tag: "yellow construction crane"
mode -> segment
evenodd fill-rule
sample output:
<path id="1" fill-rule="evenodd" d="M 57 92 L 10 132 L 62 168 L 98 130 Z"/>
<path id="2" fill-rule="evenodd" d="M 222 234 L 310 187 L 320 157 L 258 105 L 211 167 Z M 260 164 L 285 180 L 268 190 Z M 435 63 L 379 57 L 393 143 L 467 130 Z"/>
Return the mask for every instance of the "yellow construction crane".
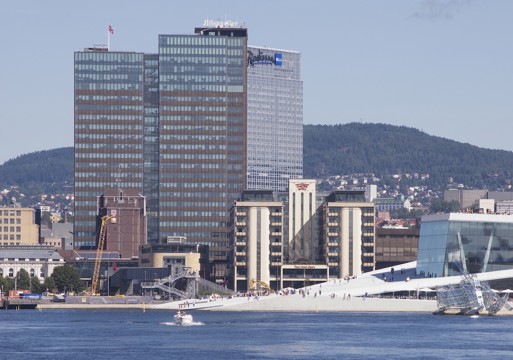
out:
<path id="1" fill-rule="evenodd" d="M 254 290 L 259 290 L 263 289 L 267 290 L 271 292 L 273 291 L 271 287 L 266 283 L 262 281 L 252 278 L 250 281 L 249 290 L 253 291 Z"/>
<path id="2" fill-rule="evenodd" d="M 96 295 L 96 291 L 98 287 L 99 277 L 99 272 L 100 272 L 103 249 L 105 243 L 106 233 L 106 227 L 109 222 L 115 223 L 115 216 L 106 215 L 102 217 L 102 220 L 99 237 L 98 244 L 95 261 L 95 264 L 92 279 L 91 277 L 92 282 L 91 289 L 91 295 Z"/>

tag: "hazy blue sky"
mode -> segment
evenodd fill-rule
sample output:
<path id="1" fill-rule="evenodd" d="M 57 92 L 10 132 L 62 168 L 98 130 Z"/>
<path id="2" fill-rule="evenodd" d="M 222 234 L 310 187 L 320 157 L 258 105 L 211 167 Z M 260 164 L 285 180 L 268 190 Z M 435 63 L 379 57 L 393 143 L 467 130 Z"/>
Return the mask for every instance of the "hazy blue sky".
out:
<path id="1" fill-rule="evenodd" d="M 92 45 L 107 43 L 107 25 L 114 27 L 111 49 L 157 53 L 157 34 L 193 33 L 194 27 L 201 26 L 206 18 L 245 22 L 251 45 L 296 50 L 302 53 L 302 76 L 304 83 L 304 124 L 343 124 L 356 121 L 410 126 L 431 134 L 487 148 L 513 150 L 513 1 L 507 0 L 324 0 L 261 0 L 255 1 L 237 0 L 71 1 L 11 0 L 0 3 L 0 163 L 25 153 L 73 145 L 73 52 Z"/>

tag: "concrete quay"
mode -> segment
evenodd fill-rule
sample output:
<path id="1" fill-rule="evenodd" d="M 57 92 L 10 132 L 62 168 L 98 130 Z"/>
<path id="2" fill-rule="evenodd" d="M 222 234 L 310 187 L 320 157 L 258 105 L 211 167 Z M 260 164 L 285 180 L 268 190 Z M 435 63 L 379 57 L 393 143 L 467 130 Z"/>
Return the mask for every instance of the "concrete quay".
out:
<path id="1" fill-rule="evenodd" d="M 117 309 L 172 310 L 239 311 L 286 311 L 309 312 L 403 312 L 432 313 L 437 310 L 437 303 L 434 299 L 434 290 L 436 286 L 459 283 L 462 277 L 457 276 L 442 278 L 416 278 L 414 269 L 415 263 L 409 263 L 394 272 L 393 269 L 384 269 L 361 275 L 356 278 L 346 279 L 333 279 L 325 283 L 309 286 L 293 291 L 282 291 L 282 295 L 274 294 L 263 296 L 241 296 L 229 298 L 212 297 L 207 299 L 185 300 L 166 302 L 151 301 L 149 297 L 132 304 L 127 303 L 115 304 L 100 303 L 90 304 L 77 303 L 71 304 L 65 303 L 43 304 L 40 308 L 99 309 Z M 491 280 L 497 278 L 513 277 L 513 270 L 506 270 L 489 273 L 478 274 L 480 280 Z M 497 315 L 513 315 L 513 310 L 503 309 Z M 510 303 L 508 308 L 513 309 Z"/>

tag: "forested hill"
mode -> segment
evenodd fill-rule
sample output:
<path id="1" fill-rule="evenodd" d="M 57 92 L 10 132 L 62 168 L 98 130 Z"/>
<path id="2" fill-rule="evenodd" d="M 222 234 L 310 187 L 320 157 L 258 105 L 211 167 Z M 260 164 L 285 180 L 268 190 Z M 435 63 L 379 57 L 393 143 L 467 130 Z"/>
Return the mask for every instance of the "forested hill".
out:
<path id="1" fill-rule="evenodd" d="M 430 135 L 413 128 L 380 124 L 371 124 L 352 123 L 341 125 L 304 125 L 304 178 L 320 178 L 331 175 L 361 173 L 374 173 L 378 176 L 399 173 L 429 173 L 431 186 L 443 187 L 451 176 L 457 182 L 476 188 L 492 187 L 512 179 L 513 169 L 513 152 L 498 150 L 491 150 Z"/>
<path id="2" fill-rule="evenodd" d="M 74 179 L 73 171 L 74 163 L 72 146 L 50 150 L 40 151 L 19 156 L 6 162 L 0 166 L 0 187 L 4 188 L 13 185 L 19 186 L 21 191 L 29 195 L 34 194 L 60 192 L 66 184 L 73 185 Z"/>
<path id="3" fill-rule="evenodd" d="M 429 185 L 442 190 L 451 176 L 457 182 L 475 188 L 493 188 L 502 186 L 513 178 L 513 152 L 485 149 L 430 135 L 413 128 L 380 124 L 351 123 L 342 125 L 304 125 L 304 177 L 317 179 L 335 175 L 346 175 L 358 173 L 373 173 L 378 177 L 400 173 L 426 173 L 430 175 Z M 73 147 L 67 147 L 31 153 L 17 157 L 0 165 L 0 188 L 17 184 L 26 194 L 51 193 L 73 183 Z"/>

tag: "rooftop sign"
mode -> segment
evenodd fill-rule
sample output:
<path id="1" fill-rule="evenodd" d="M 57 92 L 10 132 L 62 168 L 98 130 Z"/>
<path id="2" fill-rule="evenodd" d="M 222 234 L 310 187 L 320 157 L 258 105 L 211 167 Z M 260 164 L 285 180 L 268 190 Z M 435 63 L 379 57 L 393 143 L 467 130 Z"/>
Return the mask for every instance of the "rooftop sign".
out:
<path id="1" fill-rule="evenodd" d="M 205 19 L 203 25 L 204 27 L 215 28 L 243 28 L 244 26 L 238 22 L 227 20 L 223 21 L 219 20 Z"/>
<path id="2" fill-rule="evenodd" d="M 276 66 L 282 66 L 282 53 L 265 53 L 260 49 L 258 49 L 258 53 L 254 54 L 253 51 L 249 50 L 247 51 L 248 55 L 248 66 L 251 66 L 263 64 L 273 64 Z"/>

